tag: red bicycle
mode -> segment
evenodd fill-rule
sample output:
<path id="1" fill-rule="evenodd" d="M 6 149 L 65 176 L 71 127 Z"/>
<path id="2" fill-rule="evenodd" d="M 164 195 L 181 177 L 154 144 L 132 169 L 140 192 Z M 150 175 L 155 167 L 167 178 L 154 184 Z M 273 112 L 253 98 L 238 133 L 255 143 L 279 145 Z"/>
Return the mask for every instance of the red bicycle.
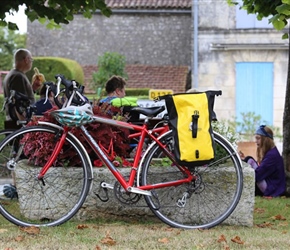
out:
<path id="1" fill-rule="evenodd" d="M 196 167 L 187 167 L 179 165 L 176 161 L 173 152 L 174 139 L 166 118 L 157 127 L 149 128 L 149 120 L 164 109 L 160 106 L 149 109 L 135 108 L 135 111 L 147 116 L 142 125 L 138 125 L 127 122 L 92 115 L 90 103 L 79 106 L 70 106 L 52 112 L 53 116 L 58 120 L 59 124 L 41 122 L 36 126 L 25 127 L 11 134 L 0 143 L 0 172 L 9 170 L 15 177 L 15 183 L 16 195 L 9 198 L 0 195 L 0 212 L 9 221 L 20 226 L 54 226 L 62 224 L 72 218 L 82 206 L 88 194 L 92 188 L 93 172 L 92 162 L 83 144 L 71 131 L 75 131 L 82 136 L 98 157 L 116 178 L 115 184 L 101 183 L 101 187 L 105 189 L 112 189 L 117 199 L 128 205 L 137 204 L 140 199 L 144 197 L 149 208 L 159 219 L 170 226 L 188 229 L 209 228 L 217 225 L 226 219 L 233 211 L 240 200 L 243 179 L 241 167 L 241 161 L 234 147 L 220 135 L 214 132 L 214 138 L 216 145 L 216 157 L 210 164 Z M 102 123 L 132 130 L 130 137 L 138 139 L 135 156 L 132 165 L 129 176 L 124 176 L 110 160 L 106 152 L 94 139 L 86 127 L 90 123 Z M 43 161 L 38 161 L 37 154 L 47 152 L 47 158 Z M 222 200 L 221 205 L 216 207 L 216 199 Z M 71 101 L 78 91 L 71 91 Z M 145 141 L 150 142 L 144 151 L 144 145 Z M 11 177 L 6 175 L 6 181 Z"/>

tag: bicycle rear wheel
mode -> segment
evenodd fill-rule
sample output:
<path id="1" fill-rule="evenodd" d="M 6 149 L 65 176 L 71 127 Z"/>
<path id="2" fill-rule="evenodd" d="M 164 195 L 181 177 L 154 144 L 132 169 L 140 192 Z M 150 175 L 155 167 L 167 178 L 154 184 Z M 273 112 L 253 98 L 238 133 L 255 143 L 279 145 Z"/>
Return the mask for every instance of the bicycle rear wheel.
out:
<path id="1" fill-rule="evenodd" d="M 33 126 L 21 129 L 10 135 L 0 143 L 0 212 L 9 221 L 19 226 L 55 226 L 64 223 L 75 215 L 84 202 L 89 191 L 92 179 L 92 174 L 89 163 L 83 148 L 76 138 L 69 134 L 66 138 L 64 146 L 54 162 L 42 179 L 37 178 L 38 174 L 45 163 L 49 160 L 58 139 L 61 133 L 61 129 L 45 126 Z"/>
<path id="2" fill-rule="evenodd" d="M 173 227 L 188 229 L 198 229 L 210 228 L 217 225 L 226 219 L 235 209 L 240 199 L 242 191 L 243 181 L 241 162 L 235 150 L 228 141 L 218 134 L 214 134 L 214 138 L 216 145 L 216 156 L 213 162 L 208 165 L 189 168 L 191 173 L 196 179 L 189 183 L 185 183 L 177 186 L 173 186 L 156 189 L 151 190 L 153 196 L 144 196 L 147 203 L 152 212 L 163 222 Z M 162 148 L 155 144 L 144 156 L 144 162 L 141 175 L 141 185 L 151 185 L 184 179 L 187 177 L 176 165 L 171 162 L 168 157 L 165 157 Z M 172 152 L 173 148 L 173 142 L 171 130 L 159 140 Z"/>

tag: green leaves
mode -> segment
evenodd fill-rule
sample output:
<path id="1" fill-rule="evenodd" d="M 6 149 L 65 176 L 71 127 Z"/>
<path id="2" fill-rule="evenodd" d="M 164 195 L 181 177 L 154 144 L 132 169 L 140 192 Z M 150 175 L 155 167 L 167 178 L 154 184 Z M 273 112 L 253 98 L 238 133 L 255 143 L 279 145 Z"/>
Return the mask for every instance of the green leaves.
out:
<path id="1" fill-rule="evenodd" d="M 284 33 L 282 36 L 282 39 L 288 39 L 289 37 L 288 33 Z"/>
<path id="2" fill-rule="evenodd" d="M 11 30 L 18 30 L 18 26 L 14 23 L 8 22 L 8 28 Z"/>
<path id="3" fill-rule="evenodd" d="M 269 19 L 269 23 L 272 23 L 273 27 L 277 30 L 283 30 L 286 26 L 288 24 L 288 20 L 290 17 L 290 0 L 242 0 L 242 2 L 241 9 L 242 9 L 246 10 L 248 14 L 256 14 L 258 20 L 262 20 L 265 17 L 273 16 Z M 234 0 L 227 0 L 227 3 L 231 6 L 235 4 L 238 4 L 238 2 Z M 282 39 L 288 39 L 290 35 L 286 33 L 282 35 Z"/>
<path id="4" fill-rule="evenodd" d="M 238 5 L 238 2 L 236 1 L 231 0 L 227 0 L 228 5 L 233 6 Z"/>
<path id="5" fill-rule="evenodd" d="M 278 14 L 276 15 L 271 18 L 270 17 L 270 22 L 273 24 L 274 28 L 278 30 L 282 30 L 287 24 L 287 19 L 286 21 L 285 16 Z"/>
<path id="6" fill-rule="evenodd" d="M 0 62 L 0 69 L 4 71 L 8 71 L 12 68 L 13 64 L 13 55 L 16 50 L 16 49 L 25 47 L 26 39 L 26 35 L 22 35 L 18 33 L 13 30 L 7 30 L 7 27 L 0 27 L 0 49 L 1 53 Z M 11 24 L 13 29 L 17 28 L 15 24 Z"/>
<path id="7" fill-rule="evenodd" d="M 98 62 L 98 71 L 93 73 L 93 82 L 91 85 L 92 88 L 103 87 L 108 80 L 111 76 L 116 75 L 126 78 L 128 77 L 125 71 L 126 60 L 125 56 L 122 55 L 116 52 L 107 52 L 103 54 L 105 55 L 99 57 Z"/>
<path id="8" fill-rule="evenodd" d="M 52 20 L 50 20 L 48 24 L 46 26 L 47 29 L 57 29 L 61 28 L 61 25 L 60 25 L 56 23 Z"/>
<path id="9" fill-rule="evenodd" d="M 111 9 L 107 7 L 104 0 L 49 0 L 44 3 L 37 0 L 13 0 L 13 2 L 9 0 L 2 0 L 0 10 L 0 26 L 8 26 L 9 29 L 18 29 L 17 24 L 10 24 L 4 21 L 5 13 L 14 10 L 18 10 L 18 6 L 24 4 L 28 7 L 25 12 L 28 18 L 32 22 L 38 19 L 42 24 L 46 24 L 45 20 L 49 21 L 48 22 L 47 27 L 53 28 L 57 27 L 61 24 L 67 24 L 73 20 L 73 14 L 78 13 L 82 13 L 85 18 L 91 18 L 94 13 L 98 10 L 104 15 L 108 17 L 112 14 Z"/>
<path id="10" fill-rule="evenodd" d="M 276 9 L 278 13 L 283 14 L 287 16 L 290 16 L 290 5 L 286 4 L 283 4 L 279 6 L 278 5 Z"/>
<path id="11" fill-rule="evenodd" d="M 47 20 L 46 18 L 39 18 L 38 20 L 41 24 L 45 24 Z"/>
<path id="12" fill-rule="evenodd" d="M 34 11 L 30 10 L 32 11 L 27 11 L 25 12 L 28 18 L 32 23 L 33 21 L 38 19 L 38 14 Z"/>
<path id="13" fill-rule="evenodd" d="M 0 20 L 0 27 L 4 27 L 7 26 L 7 22 Z"/>
<path id="14" fill-rule="evenodd" d="M 285 4 L 290 5 L 290 0 L 282 0 L 282 3 Z"/>

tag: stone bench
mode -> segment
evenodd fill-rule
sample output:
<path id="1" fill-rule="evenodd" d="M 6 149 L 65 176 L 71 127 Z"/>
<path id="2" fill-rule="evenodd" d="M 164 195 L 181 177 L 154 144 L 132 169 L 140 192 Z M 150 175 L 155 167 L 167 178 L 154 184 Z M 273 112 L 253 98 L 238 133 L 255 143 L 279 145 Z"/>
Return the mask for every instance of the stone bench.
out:
<path id="1" fill-rule="evenodd" d="M 100 186 L 101 181 L 114 185 L 115 181 L 114 177 L 107 168 L 94 168 L 94 177 L 92 189 L 82 207 L 75 216 L 74 219 L 83 220 L 92 219 L 104 216 L 108 217 L 109 216 L 139 217 L 154 216 L 150 209 L 147 206 L 143 196 L 136 205 L 124 205 L 118 201 L 112 189 L 108 189 L 107 197 L 105 196 L 105 192 Z M 253 169 L 248 164 L 244 163 L 243 166 L 244 186 L 242 196 L 236 209 L 223 223 L 231 225 L 253 226 L 254 195 L 254 186 L 255 178 Z M 79 175 L 79 168 L 58 168 L 58 170 L 47 174 L 52 174 L 55 176 L 49 180 L 54 180 L 50 185 L 63 185 L 69 189 L 79 189 L 74 184 L 69 181 L 71 176 L 75 175 Z M 17 182 L 25 183 L 29 176 L 27 176 L 25 171 L 21 172 L 21 168 L 17 168 L 16 176 L 17 178 Z M 223 200 L 217 199 L 214 197 L 210 197 L 210 193 L 207 195 L 215 201 L 211 205 L 211 209 L 223 205 Z M 21 198 L 25 199 L 29 196 L 24 193 L 30 190 L 23 185 L 19 185 L 24 187 L 22 190 L 18 190 L 21 205 Z M 23 213 L 31 214 L 31 209 L 36 209 L 32 206 L 37 201 L 30 200 L 31 207 L 25 207 L 26 211 L 21 212 Z M 129 175 L 130 168 L 119 168 L 119 170 L 124 176 Z M 60 179 L 62 174 L 66 174 L 68 182 L 66 183 Z M 107 202 L 103 202 L 95 195 L 98 194 L 103 199 L 109 198 Z M 45 211 L 48 214 L 55 213 L 58 209 Z M 36 194 L 32 199 L 39 199 L 41 196 L 41 191 L 38 198 Z M 218 173 L 211 173 L 214 174 L 223 174 L 226 172 L 220 172 Z M 54 201 L 55 203 L 59 197 L 54 197 Z M 229 172 L 228 178 L 231 178 L 231 172 Z M 225 166 L 222 171 L 227 171 Z M 36 210 L 34 214 L 38 214 L 38 211 Z M 222 183 L 221 185 L 221 192 L 222 190 Z M 61 199 L 65 197 L 60 197 Z"/>
<path id="2" fill-rule="evenodd" d="M 79 219 L 87 219 L 99 217 L 103 215 L 110 216 L 127 216 L 134 217 L 155 216 L 147 206 L 143 197 L 138 203 L 138 207 L 124 205 L 117 201 L 112 190 L 108 190 L 109 201 L 103 202 L 97 198 L 95 194 L 100 192 L 100 182 L 104 181 L 113 184 L 115 180 L 112 174 L 108 173 L 109 170 L 105 168 L 94 168 L 94 174 L 99 177 L 94 179 L 93 188 L 88 197 L 85 203 L 76 216 Z M 222 224 L 232 225 L 253 226 L 253 219 L 255 187 L 255 181 L 254 170 L 247 164 L 243 162 L 243 171 L 244 185 L 241 198 L 235 210 Z M 124 167 L 120 172 L 128 172 L 130 170 Z M 216 200 L 218 206 L 219 199 Z M 104 192 L 99 193 L 104 195 Z"/>

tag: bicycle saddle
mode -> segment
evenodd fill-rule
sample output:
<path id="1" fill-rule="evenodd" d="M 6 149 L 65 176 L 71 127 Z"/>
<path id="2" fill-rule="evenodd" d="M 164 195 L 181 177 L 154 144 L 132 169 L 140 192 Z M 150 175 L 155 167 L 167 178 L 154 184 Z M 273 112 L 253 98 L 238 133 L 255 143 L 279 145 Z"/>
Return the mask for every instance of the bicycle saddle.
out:
<path id="1" fill-rule="evenodd" d="M 164 106 L 157 106 L 155 107 L 145 107 L 147 108 L 139 107 L 131 107 L 133 108 L 129 111 L 134 111 L 144 115 L 146 116 L 153 117 L 157 115 L 166 109 L 165 108 Z"/>

